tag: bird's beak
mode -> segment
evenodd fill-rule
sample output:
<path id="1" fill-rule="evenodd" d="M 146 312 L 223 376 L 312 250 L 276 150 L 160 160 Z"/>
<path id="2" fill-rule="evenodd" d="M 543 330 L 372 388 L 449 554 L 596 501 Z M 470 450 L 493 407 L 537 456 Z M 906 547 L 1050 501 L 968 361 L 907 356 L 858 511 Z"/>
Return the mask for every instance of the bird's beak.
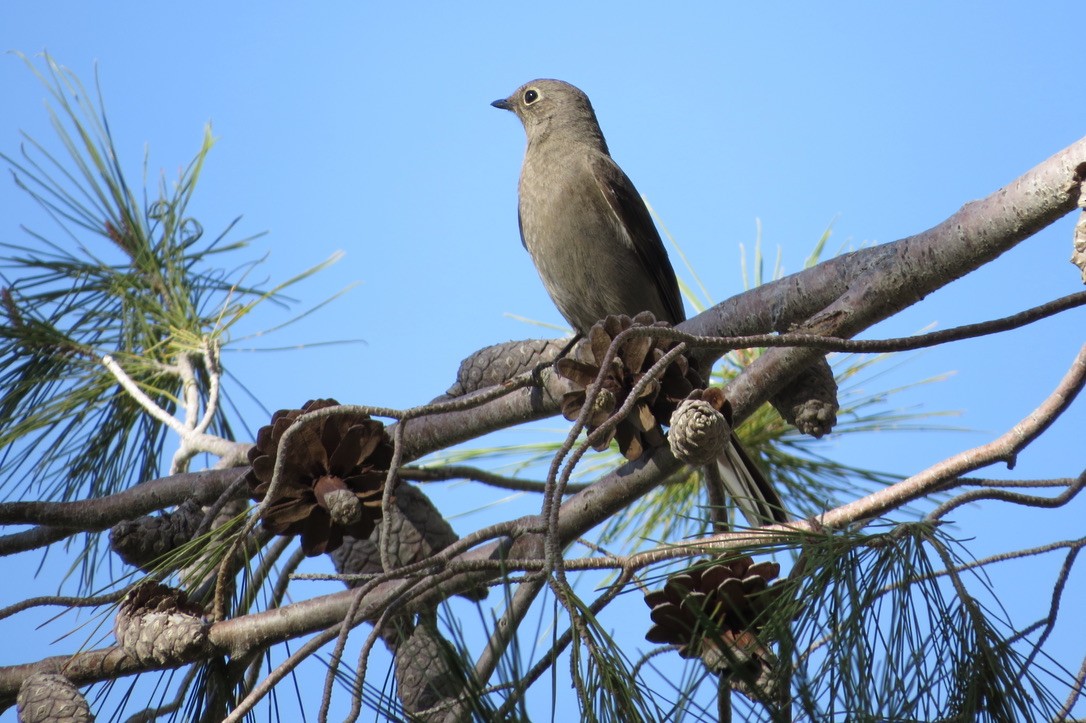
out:
<path id="1" fill-rule="evenodd" d="M 497 108 L 506 110 L 511 111 L 513 110 L 513 105 L 507 97 L 502 99 L 496 100 L 491 103 L 492 106 Z"/>

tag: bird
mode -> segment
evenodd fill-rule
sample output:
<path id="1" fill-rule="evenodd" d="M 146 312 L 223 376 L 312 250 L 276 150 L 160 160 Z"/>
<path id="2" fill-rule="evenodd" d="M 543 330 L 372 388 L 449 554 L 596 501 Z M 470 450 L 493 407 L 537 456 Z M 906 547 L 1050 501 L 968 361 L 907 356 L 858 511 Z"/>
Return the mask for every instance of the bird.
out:
<path id="1" fill-rule="evenodd" d="M 507 97 L 493 101 L 492 106 L 515 113 L 521 122 L 528 140 L 518 185 L 518 215 L 521 240 L 559 312 L 580 336 L 585 334 L 595 323 L 611 314 L 632 316 L 647 310 L 659 319 L 676 325 L 686 319 L 676 275 L 648 209 L 631 180 L 613 159 L 588 96 L 575 86 L 557 79 L 537 79 L 524 84 Z M 733 434 L 718 464 L 725 486 L 739 509 L 753 526 L 786 521 L 780 496 Z"/>

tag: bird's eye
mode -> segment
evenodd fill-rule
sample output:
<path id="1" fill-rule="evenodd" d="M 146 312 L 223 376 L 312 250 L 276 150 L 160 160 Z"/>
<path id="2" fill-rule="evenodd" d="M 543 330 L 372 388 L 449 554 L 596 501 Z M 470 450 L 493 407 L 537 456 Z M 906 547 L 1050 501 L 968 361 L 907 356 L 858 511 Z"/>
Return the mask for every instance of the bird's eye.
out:
<path id="1" fill-rule="evenodd" d="M 529 105 L 535 102 L 539 97 L 538 92 L 534 89 L 529 89 L 525 91 L 523 98 L 526 105 Z"/>

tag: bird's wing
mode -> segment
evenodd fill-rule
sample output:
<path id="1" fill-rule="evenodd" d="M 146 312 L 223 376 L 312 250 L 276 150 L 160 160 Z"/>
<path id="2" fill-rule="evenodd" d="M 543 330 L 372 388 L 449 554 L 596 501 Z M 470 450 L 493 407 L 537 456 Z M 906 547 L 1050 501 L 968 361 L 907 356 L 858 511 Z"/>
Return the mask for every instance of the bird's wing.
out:
<path id="1" fill-rule="evenodd" d="M 597 156 L 590 161 L 591 172 L 604 198 L 621 225 L 626 231 L 628 240 L 644 268 L 648 277 L 653 279 L 671 318 L 663 320 L 675 324 L 686 319 L 677 280 L 658 232 L 644 203 L 633 184 L 617 164 L 608 156 Z"/>
<path id="2" fill-rule="evenodd" d="M 518 230 L 522 243 L 522 247 L 526 250 L 528 250 L 528 246 L 524 236 L 523 220 L 522 216 L 521 211 L 518 204 Z"/>

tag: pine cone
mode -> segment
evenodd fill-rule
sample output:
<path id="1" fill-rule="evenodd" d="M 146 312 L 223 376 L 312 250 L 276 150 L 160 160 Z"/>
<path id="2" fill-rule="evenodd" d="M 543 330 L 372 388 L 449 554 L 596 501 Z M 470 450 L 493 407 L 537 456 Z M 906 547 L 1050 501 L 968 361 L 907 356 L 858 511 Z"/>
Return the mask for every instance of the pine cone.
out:
<path id="1" fill-rule="evenodd" d="M 718 458 L 729 442 L 732 427 L 730 406 L 720 388 L 711 387 L 704 390 L 695 390 L 679 405 L 671 416 L 668 442 L 675 457 L 689 465 L 700 468 Z"/>
<path id="2" fill-rule="evenodd" d="M 152 570 L 156 560 L 190 541 L 201 523 L 204 514 L 200 504 L 193 500 L 187 500 L 171 512 L 165 512 L 159 515 L 146 515 L 133 520 L 120 521 L 110 529 L 110 543 L 113 550 L 127 563 L 146 571 Z"/>
<path id="3" fill-rule="evenodd" d="M 400 700 L 406 712 L 416 714 L 459 695 L 464 688 L 464 672 L 458 665 L 454 648 L 443 636 L 437 627 L 435 615 L 421 615 L 418 624 L 412 625 L 409 621 L 402 619 L 397 620 L 394 634 L 390 629 L 384 637 L 387 644 L 394 653 L 395 675 Z M 438 716 L 437 720 L 443 719 L 443 714 Z"/>
<path id="4" fill-rule="evenodd" d="M 532 371 L 538 364 L 550 362 L 564 347 L 564 340 L 533 340 L 511 341 L 480 349 L 462 361 L 456 376 L 456 381 L 446 392 L 434 401 L 438 401 L 456 398 L 484 388 L 503 383 L 521 373 Z"/>
<path id="5" fill-rule="evenodd" d="M 18 719 L 20 723 L 89 723 L 95 719 L 87 702 L 76 686 L 65 677 L 54 673 L 35 673 L 25 679 L 19 689 L 17 696 Z"/>
<path id="6" fill-rule="evenodd" d="M 126 595 L 119 608 L 114 623 L 114 632 L 120 647 L 139 662 L 161 665 L 184 661 L 208 647 L 208 623 L 204 620 L 202 607 L 189 601 L 185 592 L 156 583 L 145 583 L 135 588 Z"/>
<path id="7" fill-rule="evenodd" d="M 645 386 L 631 413 L 616 426 L 611 436 L 599 442 L 594 448 L 604 450 L 614 438 L 626 459 L 637 459 L 648 448 L 661 446 L 666 441 L 660 425 L 667 423 L 677 406 L 692 390 L 704 386 L 700 375 L 686 356 L 680 356 L 669 365 L 661 376 Z M 643 312 L 632 319 L 625 316 L 610 316 L 594 325 L 568 356 L 558 360 L 555 367 L 558 374 L 573 383 L 575 390 L 564 394 L 561 405 L 564 417 L 571 422 L 577 419 L 586 401 L 586 391 L 600 373 L 600 366 L 613 339 L 622 332 L 634 326 L 669 326 L 664 322 L 656 322 L 651 313 Z M 601 425 L 625 403 L 633 388 L 645 374 L 674 344 L 668 341 L 658 341 L 648 336 L 629 339 L 618 351 L 605 375 L 600 393 L 594 401 L 592 413 L 588 420 L 589 433 Z"/>
<path id="8" fill-rule="evenodd" d="M 307 424 L 297 433 L 283 465 L 283 482 L 278 498 L 263 512 L 262 523 L 273 534 L 288 535 L 300 534 L 302 548 L 309 557 L 333 550 L 342 544 L 344 533 L 363 540 L 370 535 L 381 515 L 382 491 L 392 455 L 392 447 L 382 423 L 363 414 L 327 417 Z M 335 400 L 308 401 L 301 410 L 280 410 L 273 415 L 272 424 L 259 429 L 256 445 L 248 452 L 251 468 L 247 478 L 252 499 L 262 502 L 269 487 L 282 436 L 302 414 L 339 405 Z"/>
<path id="9" fill-rule="evenodd" d="M 759 617 L 778 596 L 779 586 L 768 587 L 768 583 L 779 575 L 780 564 L 771 562 L 754 563 L 751 557 L 699 565 L 669 577 L 663 589 L 646 593 L 645 602 L 651 609 L 650 616 L 654 624 L 645 636 L 650 642 L 680 645 L 679 652 L 683 658 L 700 657 L 710 669 L 723 673 L 741 672 L 756 677 L 772 659 L 772 654 L 758 637 L 762 627 Z"/>

